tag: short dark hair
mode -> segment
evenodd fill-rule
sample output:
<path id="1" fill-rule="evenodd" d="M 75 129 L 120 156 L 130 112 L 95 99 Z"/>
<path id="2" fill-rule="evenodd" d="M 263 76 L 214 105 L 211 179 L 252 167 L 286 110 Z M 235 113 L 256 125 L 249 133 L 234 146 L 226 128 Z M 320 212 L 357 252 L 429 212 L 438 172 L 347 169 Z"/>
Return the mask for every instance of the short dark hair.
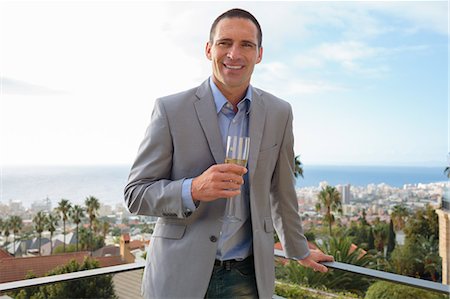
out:
<path id="1" fill-rule="evenodd" d="M 257 29 L 258 48 L 262 46 L 262 32 L 261 27 L 259 23 L 255 17 L 250 13 L 249 12 L 242 9 L 236 8 L 235 8 L 225 12 L 216 18 L 211 27 L 210 34 L 210 43 L 212 44 L 215 33 L 216 28 L 218 23 L 223 19 L 228 18 L 240 18 L 249 20 L 253 23 L 254 23 Z"/>

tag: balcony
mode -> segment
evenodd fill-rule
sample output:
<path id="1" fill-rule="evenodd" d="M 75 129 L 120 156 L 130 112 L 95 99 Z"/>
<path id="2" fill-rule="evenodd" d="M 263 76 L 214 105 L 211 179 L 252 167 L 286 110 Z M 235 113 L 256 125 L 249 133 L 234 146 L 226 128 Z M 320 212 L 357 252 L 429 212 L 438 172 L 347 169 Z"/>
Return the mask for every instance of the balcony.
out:
<path id="1" fill-rule="evenodd" d="M 122 265 L 100 268 L 89 270 L 58 275 L 36 278 L 5 283 L 0 284 L 0 295 L 10 291 L 53 284 L 57 283 L 83 279 L 87 279 L 107 275 L 115 275 L 121 273 L 128 272 L 126 276 L 134 275 L 132 280 L 128 279 L 126 283 L 128 288 L 132 287 L 134 293 L 138 294 L 140 289 L 140 282 L 135 279 L 140 276 L 140 271 L 135 271 L 144 269 L 144 262 L 140 262 Z M 366 268 L 338 262 L 331 262 L 329 263 L 324 263 L 328 268 L 364 276 L 378 280 L 383 280 L 398 284 L 406 285 L 420 289 L 438 293 L 446 295 L 450 295 L 450 286 L 434 282 L 400 275 Z M 284 258 L 283 252 L 275 249 L 274 256 Z M 279 297 L 274 295 L 274 298 L 281 298 Z M 116 294 L 117 290 L 118 286 L 116 284 Z M 117 297 L 121 298 L 120 293 Z"/>

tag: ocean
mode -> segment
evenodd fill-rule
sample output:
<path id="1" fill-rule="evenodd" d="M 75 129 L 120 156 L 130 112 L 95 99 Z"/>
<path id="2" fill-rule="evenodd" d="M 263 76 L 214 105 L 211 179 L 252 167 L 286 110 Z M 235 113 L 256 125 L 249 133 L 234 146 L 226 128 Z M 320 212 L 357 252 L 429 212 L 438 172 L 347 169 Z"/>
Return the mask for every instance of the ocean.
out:
<path id="1" fill-rule="evenodd" d="M 86 197 L 91 195 L 97 197 L 102 203 L 114 206 L 123 203 L 123 190 L 126 183 L 130 166 L 126 165 L 117 166 L 60 166 L 10 167 L 3 167 L 0 185 L 0 203 L 7 204 L 11 200 L 20 200 L 26 208 L 34 202 L 49 198 L 54 208 L 62 198 L 68 199 L 74 204 L 83 204 Z M 401 187 L 406 184 L 428 183 L 446 181 L 446 177 L 443 173 L 444 167 L 412 167 L 340 166 L 314 166 L 304 165 L 304 178 L 298 178 L 296 186 L 299 188 L 313 186 L 318 186 L 320 182 L 327 181 L 329 185 L 348 184 L 356 186 L 365 186 L 369 184 L 376 184 L 385 183 L 394 187 Z"/>

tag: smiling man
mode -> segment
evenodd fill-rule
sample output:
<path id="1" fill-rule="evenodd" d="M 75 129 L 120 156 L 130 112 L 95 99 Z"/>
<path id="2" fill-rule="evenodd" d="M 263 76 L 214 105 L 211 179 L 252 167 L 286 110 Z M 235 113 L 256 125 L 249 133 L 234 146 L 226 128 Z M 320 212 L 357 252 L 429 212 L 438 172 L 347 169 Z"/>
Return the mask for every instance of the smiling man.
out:
<path id="1" fill-rule="evenodd" d="M 143 291 L 146 298 L 271 298 L 274 290 L 274 227 L 282 243 L 286 255 L 317 271 L 326 272 L 327 268 L 317 262 L 334 260 L 316 249 L 309 249 L 302 230 L 293 178 L 294 160 L 291 106 L 286 102 L 249 84 L 255 65 L 262 60 L 262 32 L 258 21 L 249 12 L 239 9 L 232 9 L 219 16 L 213 23 L 205 50 L 206 56 L 212 63 L 212 76 L 196 88 L 157 100 L 147 132 L 131 170 L 128 183 L 125 189 L 125 202 L 132 213 L 159 217 L 150 243 L 143 280 Z M 247 168 L 234 164 L 224 164 L 226 137 L 240 131 L 241 137 L 250 137 L 250 151 Z M 237 206 L 238 222 L 222 222 L 221 220 L 232 196 Z"/>

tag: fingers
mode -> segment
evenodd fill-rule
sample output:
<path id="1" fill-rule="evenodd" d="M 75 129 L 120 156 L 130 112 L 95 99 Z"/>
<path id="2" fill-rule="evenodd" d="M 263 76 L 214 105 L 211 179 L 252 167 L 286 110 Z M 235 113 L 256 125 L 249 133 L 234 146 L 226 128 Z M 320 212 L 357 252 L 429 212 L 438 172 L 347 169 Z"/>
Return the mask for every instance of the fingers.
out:
<path id="1" fill-rule="evenodd" d="M 211 169 L 216 169 L 220 172 L 229 173 L 233 173 L 237 175 L 242 176 L 248 171 L 247 168 L 244 167 L 239 165 L 230 163 L 231 164 L 218 164 L 211 167 Z"/>
<path id="2" fill-rule="evenodd" d="M 191 191 L 192 198 L 195 200 L 204 201 L 209 201 L 221 198 L 228 198 L 240 194 L 240 188 L 244 183 L 243 175 L 247 172 L 247 168 L 234 164 L 218 164 L 212 166 L 200 175 L 192 180 Z"/>
<path id="3" fill-rule="evenodd" d="M 325 266 L 318 263 L 315 263 L 314 267 L 313 268 L 314 271 L 317 272 L 325 273 L 328 272 L 328 268 Z"/>
<path id="4" fill-rule="evenodd" d="M 328 268 L 325 266 L 319 263 L 320 262 L 331 262 L 335 261 L 333 256 L 324 254 L 323 252 L 317 249 L 311 249 L 310 251 L 310 255 L 304 259 L 299 261 L 300 264 L 306 267 L 308 267 L 316 271 L 324 273 L 328 272 Z"/>
<path id="5" fill-rule="evenodd" d="M 324 255 L 322 260 L 320 261 L 325 262 L 334 262 L 334 257 L 330 255 Z"/>

